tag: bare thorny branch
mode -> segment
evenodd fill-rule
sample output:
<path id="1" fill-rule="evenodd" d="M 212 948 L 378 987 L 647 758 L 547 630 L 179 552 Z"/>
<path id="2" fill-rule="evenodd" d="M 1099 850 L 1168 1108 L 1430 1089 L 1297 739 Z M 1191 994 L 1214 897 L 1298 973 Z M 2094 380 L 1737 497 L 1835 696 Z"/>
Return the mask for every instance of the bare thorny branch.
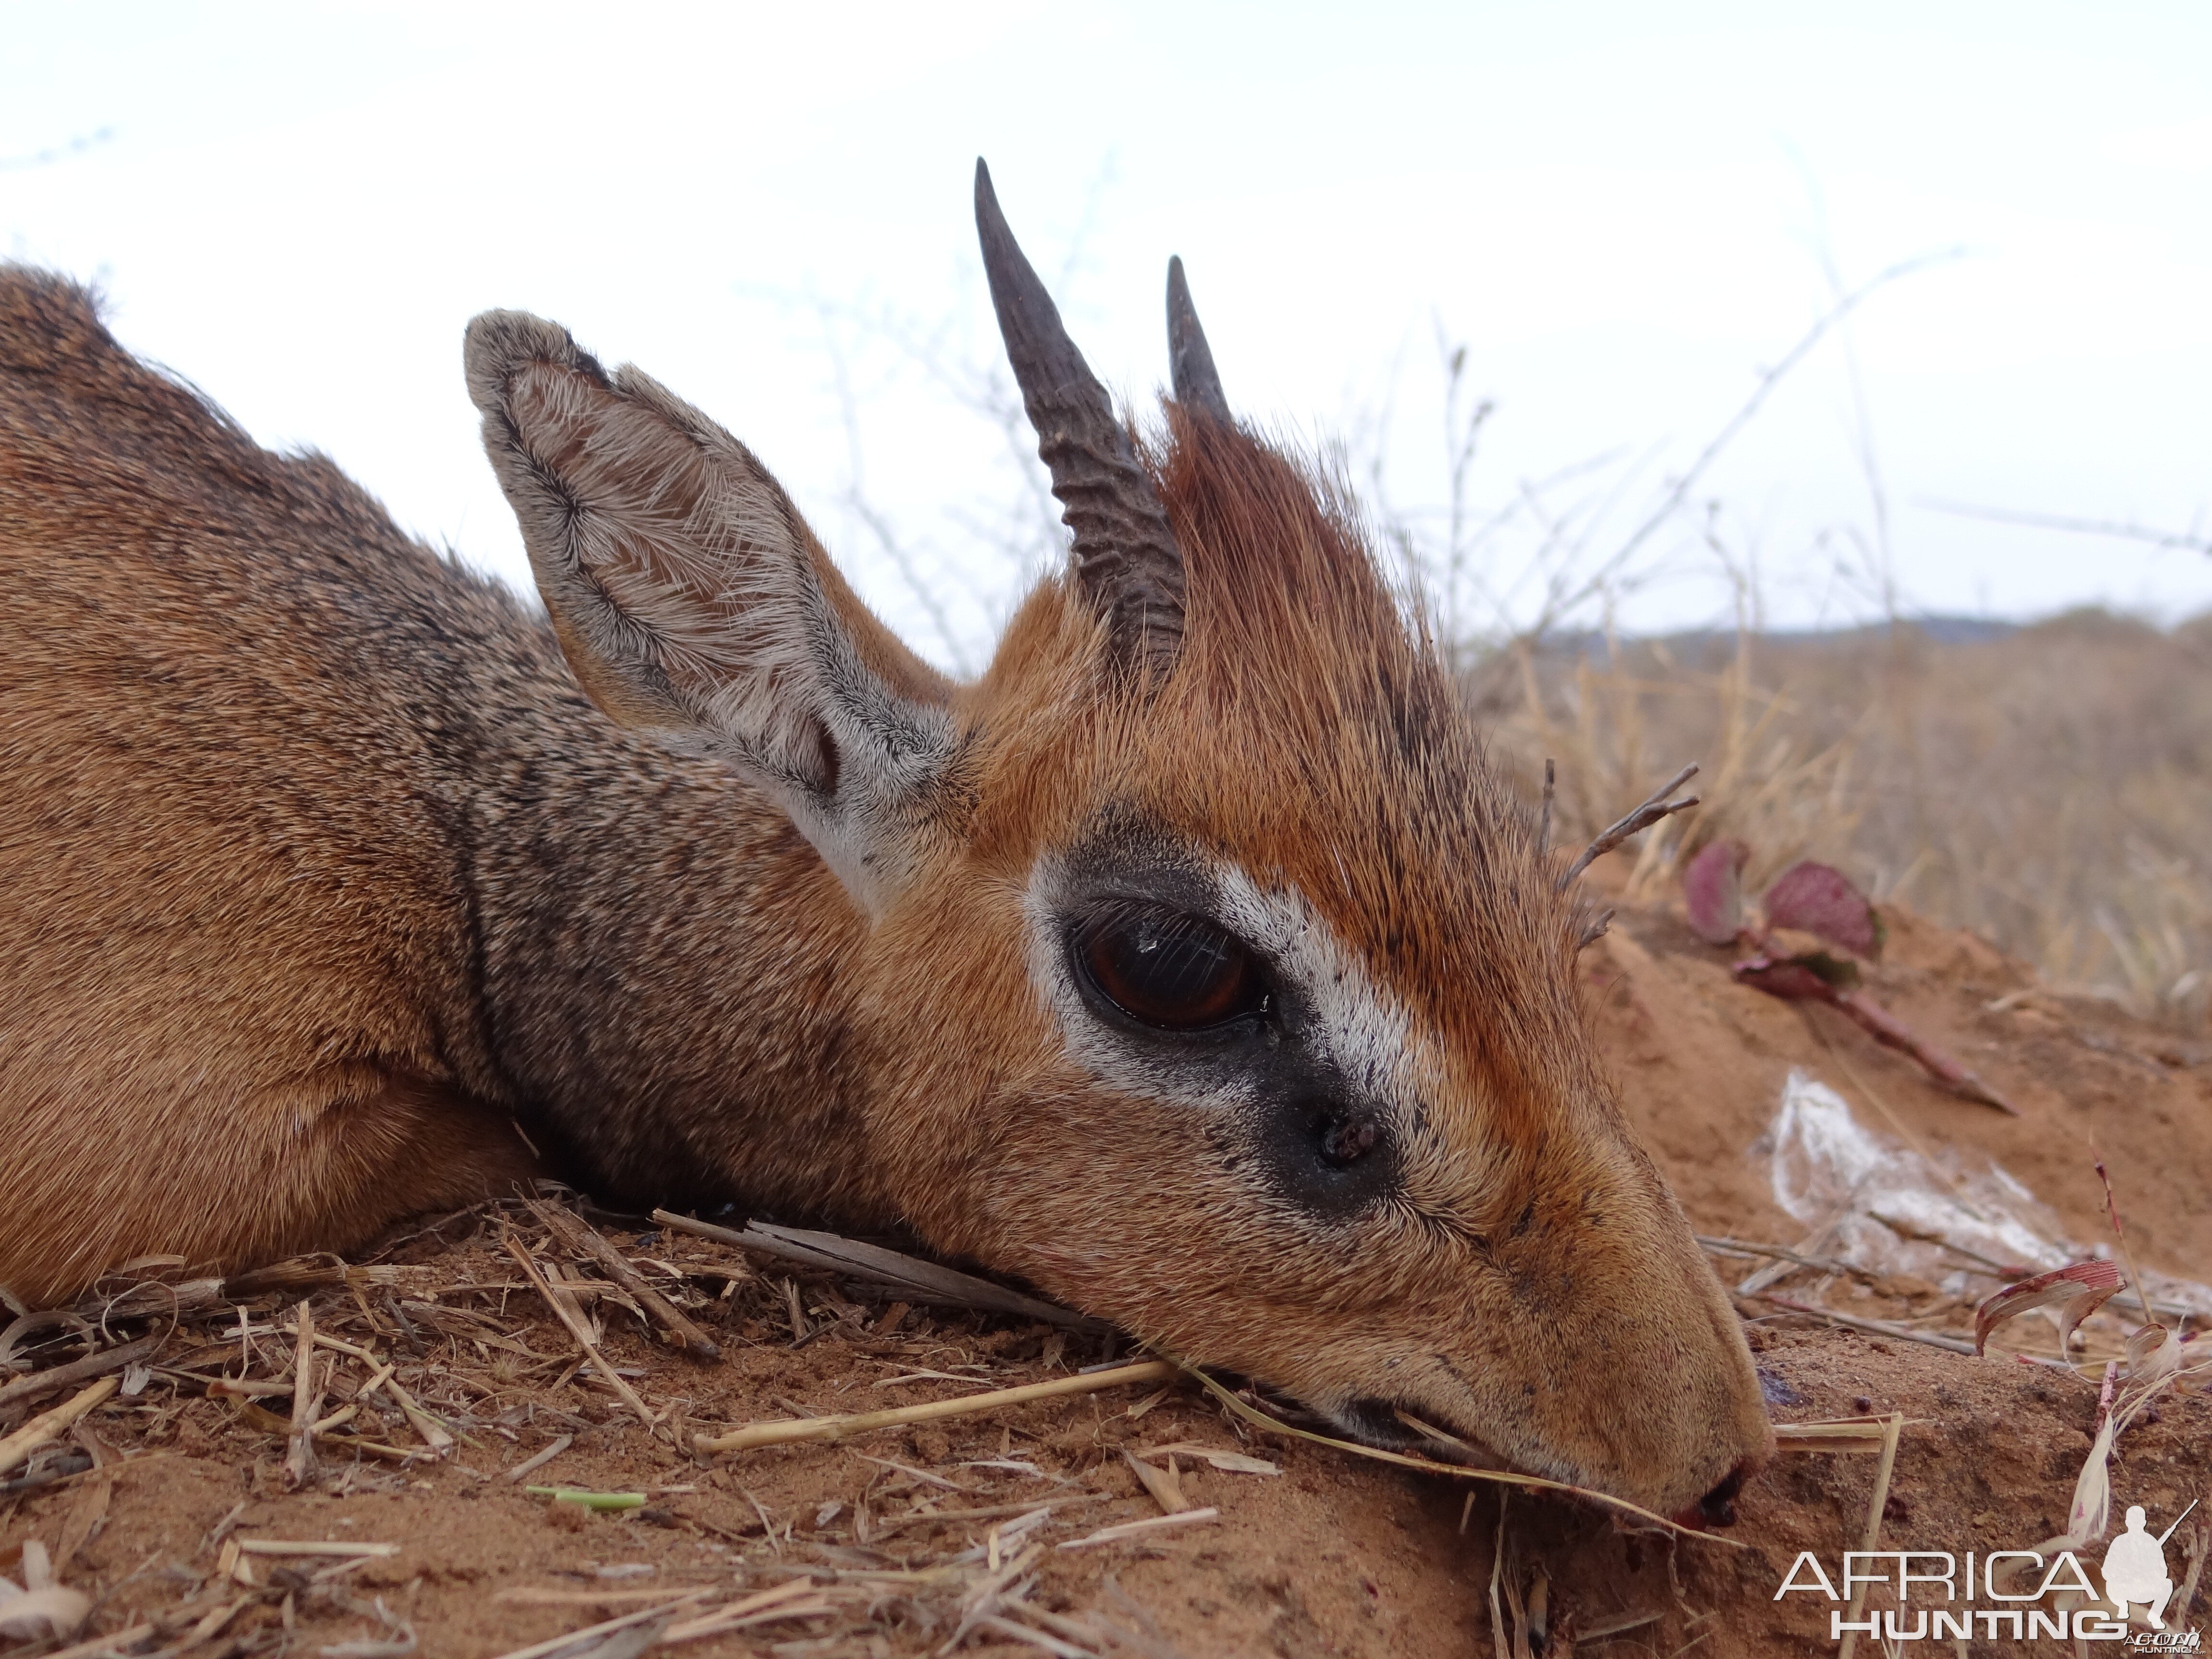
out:
<path id="1" fill-rule="evenodd" d="M 1960 255 L 1951 249 L 1894 264 L 1855 289 L 1844 289 L 1831 260 L 1823 260 L 1834 295 L 1825 310 L 1780 358 L 1759 373 L 1750 392 L 1680 471 L 1663 480 L 1655 499 L 1619 541 L 1589 566 L 1592 547 L 1655 459 L 1656 450 L 1629 460 L 1616 448 L 1539 479 L 1520 479 L 1504 503 L 1485 514 L 1473 506 L 1472 477 L 1478 439 L 1495 408 L 1488 400 L 1471 401 L 1466 388 L 1468 350 L 1439 333 L 1438 349 L 1444 383 L 1446 486 L 1440 545 L 1431 544 L 1420 527 L 1425 514 L 1391 503 L 1383 450 L 1390 423 L 1387 412 L 1368 418 L 1362 437 L 1375 451 L 1364 467 L 1386 536 L 1413 580 L 1435 585 L 1453 659 L 1479 646 L 1479 629 L 1462 608 L 1466 597 L 1480 600 L 1505 638 L 1541 639 L 1594 604 L 1615 600 L 1648 579 L 1636 563 L 1657 537 L 1692 507 L 1695 490 L 1781 386 L 1831 335 L 1847 334 L 1848 319 L 1877 291 L 1902 278 Z M 1855 443 L 1877 521 L 1869 552 L 1886 608 L 1896 604 L 1888 574 L 1888 500 L 1873 452 L 1870 423 L 1854 356 L 1849 363 L 1858 417 Z M 1536 540 L 1525 570 L 1502 589 L 1485 571 L 1485 553 L 1504 532 L 1525 525 Z M 1531 579 L 1541 580 L 1541 592 L 1534 617 L 1516 619 L 1515 606 Z M 1616 474 L 1607 487 L 1563 497 L 1563 491 L 1610 469 Z M 1714 528 L 1705 523 L 1698 538 L 1710 545 Z"/>
<path id="2" fill-rule="evenodd" d="M 2212 537 L 2193 525 L 2187 531 L 2164 531 L 2124 520 L 2088 520 L 2045 514 L 1988 507 L 1924 498 L 1918 504 L 1935 511 L 2023 526 L 2141 542 L 2161 550 L 2185 550 L 2212 556 Z"/>
<path id="3" fill-rule="evenodd" d="M 1633 836 L 1676 813 L 1699 804 L 1699 797 L 1692 795 L 1672 801 L 1667 797 L 1700 770 L 1695 763 L 1686 766 L 1639 805 L 1601 832 L 1558 879 L 1557 885 L 1561 891 L 1568 888 L 1593 861 Z"/>

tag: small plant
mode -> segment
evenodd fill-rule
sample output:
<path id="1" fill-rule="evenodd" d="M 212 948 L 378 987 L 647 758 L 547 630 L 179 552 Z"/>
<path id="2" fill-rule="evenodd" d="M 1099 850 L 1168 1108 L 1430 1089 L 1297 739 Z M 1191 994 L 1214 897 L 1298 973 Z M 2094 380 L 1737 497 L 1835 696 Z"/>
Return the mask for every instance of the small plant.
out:
<path id="1" fill-rule="evenodd" d="M 1750 953 L 1733 964 L 1736 979 L 1785 1000 L 1822 1001 L 1847 1015 L 1878 1041 L 1906 1054 L 1952 1092 L 2018 1116 L 2012 1103 L 1950 1055 L 1921 1038 L 1863 990 L 1860 959 L 1878 960 L 1887 933 L 1880 915 L 1858 886 L 1832 866 L 1805 860 L 1789 867 L 1769 887 L 1759 912 L 1747 908 L 1741 881 L 1749 849 L 1741 841 L 1718 840 L 1705 846 L 1686 867 L 1682 884 L 1692 930 L 1711 944 L 1747 948 Z M 1805 933 L 1838 948 L 1791 950 L 1774 937 L 1776 928 Z"/>

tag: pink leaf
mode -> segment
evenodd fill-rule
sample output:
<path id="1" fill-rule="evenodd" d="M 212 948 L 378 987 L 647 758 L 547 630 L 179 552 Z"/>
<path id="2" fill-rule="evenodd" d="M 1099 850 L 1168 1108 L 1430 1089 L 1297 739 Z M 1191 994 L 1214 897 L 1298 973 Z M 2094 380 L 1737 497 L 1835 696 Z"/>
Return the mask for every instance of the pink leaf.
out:
<path id="1" fill-rule="evenodd" d="M 2002 1288 L 1981 1302 L 1976 1310 L 1976 1352 L 1981 1353 L 1990 1335 L 2002 1323 L 2034 1309 L 2063 1303 L 2060 1337 L 2062 1355 L 2075 1328 L 2124 1286 L 2118 1265 L 2111 1261 L 2093 1260 L 2069 1264 Z"/>
<path id="2" fill-rule="evenodd" d="M 1723 838 L 1709 843 L 1693 858 L 1684 874 L 1685 896 L 1690 926 L 1701 939 L 1716 945 L 1733 944 L 1742 928 L 1744 910 L 1740 874 L 1749 852 L 1741 842 Z"/>
<path id="3" fill-rule="evenodd" d="M 1838 870 L 1808 860 L 1791 866 L 1775 881 L 1765 896 L 1765 906 L 1770 925 L 1811 933 L 1844 949 L 1870 958 L 1879 957 L 1884 938 L 1883 924 L 1865 895 Z"/>

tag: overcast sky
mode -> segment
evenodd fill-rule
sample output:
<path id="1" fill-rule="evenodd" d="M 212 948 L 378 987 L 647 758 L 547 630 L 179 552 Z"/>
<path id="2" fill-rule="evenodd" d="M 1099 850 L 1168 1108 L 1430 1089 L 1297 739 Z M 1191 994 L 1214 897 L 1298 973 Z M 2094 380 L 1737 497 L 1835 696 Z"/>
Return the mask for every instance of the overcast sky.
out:
<path id="1" fill-rule="evenodd" d="M 521 306 L 559 319 L 608 360 L 635 360 L 726 423 L 774 466 L 880 607 L 939 660 L 975 661 L 1020 579 L 992 513 L 1020 488 L 998 435 L 956 392 L 992 359 L 968 198 L 977 154 L 1095 367 L 1143 410 L 1166 372 L 1160 295 L 1167 255 L 1184 256 L 1232 403 L 1303 444 L 1342 441 L 1433 543 L 1447 495 L 1438 340 L 1464 346 L 1467 393 L 1495 402 L 1467 479 L 1473 518 L 1523 502 L 1462 573 L 1463 616 L 1486 621 L 1479 581 L 1525 622 L 1546 570 L 1601 563 L 1836 296 L 1902 261 L 1932 261 L 1875 293 L 1796 369 L 1691 493 L 1721 552 L 1677 517 L 1639 547 L 1611 590 L 1619 620 L 1642 628 L 1727 620 L 1733 560 L 1778 624 L 1844 621 L 1880 605 L 1885 507 L 1891 580 L 1905 608 L 2025 616 L 2098 601 L 2175 617 L 2212 605 L 2212 560 L 2198 553 L 1958 516 L 1936 504 L 2212 531 L 2212 7 L 2136 4 L 1235 6 L 1008 3 L 814 7 L 187 5 L 0 7 L 0 251 L 100 281 L 123 339 L 198 383 L 266 443 L 325 449 L 421 534 L 526 582 L 518 537 L 479 450 L 459 368 L 461 327 L 482 307 Z M 939 605 L 933 618 L 853 505 L 860 496 Z M 1584 538 L 1579 554 L 1541 544 L 1536 505 Z"/>

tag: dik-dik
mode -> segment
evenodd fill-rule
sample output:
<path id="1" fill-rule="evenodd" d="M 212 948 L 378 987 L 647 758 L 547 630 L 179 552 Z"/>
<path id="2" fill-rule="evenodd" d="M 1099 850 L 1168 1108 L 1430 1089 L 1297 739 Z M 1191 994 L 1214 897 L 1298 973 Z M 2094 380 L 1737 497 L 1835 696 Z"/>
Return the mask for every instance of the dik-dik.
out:
<path id="1" fill-rule="evenodd" d="M 863 1231 L 899 1227 L 1120 1324 L 1163 1351 L 1262 1379 L 1369 1441 L 1406 1442 L 1401 1409 L 1521 1469 L 1715 1519 L 1770 1435 L 1739 1325 L 1653 1166 L 1629 1137 L 1577 1004 L 1576 903 L 1483 752 L 1431 642 L 1379 572 L 1346 498 L 1230 411 L 1179 274 L 1170 268 L 1171 399 L 1141 432 L 1116 417 L 977 173 L 976 209 L 996 314 L 1073 538 L 1066 566 L 1030 593 L 975 683 L 939 675 L 868 612 L 756 454 L 640 371 L 607 371 L 557 326 L 517 312 L 487 313 L 467 329 L 465 367 L 493 467 L 520 520 L 545 614 L 412 542 L 327 459 L 269 454 L 190 389 L 121 351 L 70 283 L 18 269 L 0 281 L 0 1284 L 33 1304 L 70 1297 L 125 1260 L 163 1252 L 216 1268 L 364 1244 L 398 1218 L 557 1171 L 605 1199 L 715 1201 Z M 322 373 L 360 371 L 337 328 L 307 346 Z"/>

